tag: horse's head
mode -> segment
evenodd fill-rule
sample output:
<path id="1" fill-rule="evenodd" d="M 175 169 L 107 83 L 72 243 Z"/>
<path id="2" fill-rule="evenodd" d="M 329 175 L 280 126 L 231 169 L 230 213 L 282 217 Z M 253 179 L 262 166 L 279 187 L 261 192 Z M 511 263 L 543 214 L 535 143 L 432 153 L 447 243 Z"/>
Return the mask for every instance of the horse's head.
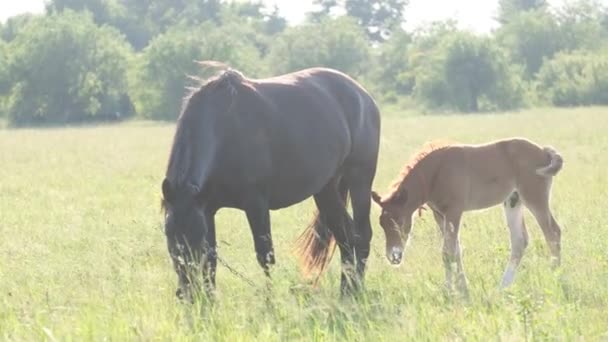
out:
<path id="1" fill-rule="evenodd" d="M 408 241 L 412 225 L 412 210 L 408 209 L 407 192 L 404 190 L 399 193 L 394 195 L 387 199 L 384 199 L 375 192 L 372 192 L 372 199 L 381 207 L 382 211 L 380 217 L 380 224 L 384 231 L 386 240 L 386 256 L 389 262 L 394 265 L 399 265 L 403 258 L 404 247 Z"/>
<path id="2" fill-rule="evenodd" d="M 206 239 L 207 229 L 206 216 L 201 205 L 201 194 L 195 187 L 175 188 L 167 178 L 162 182 L 163 204 L 165 211 L 165 232 L 167 240 L 168 249 L 178 277 L 178 287 L 176 295 L 181 298 L 192 298 L 193 291 L 197 291 L 200 284 L 200 271 L 202 270 L 203 258 L 206 254 Z"/>

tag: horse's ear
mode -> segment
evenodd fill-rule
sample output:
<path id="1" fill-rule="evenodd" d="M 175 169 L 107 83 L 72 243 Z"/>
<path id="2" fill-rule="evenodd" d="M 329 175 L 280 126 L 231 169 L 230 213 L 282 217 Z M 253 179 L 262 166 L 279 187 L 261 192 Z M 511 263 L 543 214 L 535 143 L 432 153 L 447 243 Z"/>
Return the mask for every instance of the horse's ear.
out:
<path id="1" fill-rule="evenodd" d="M 170 182 L 167 178 L 165 178 L 162 183 L 162 189 L 163 197 L 165 201 L 171 203 L 174 198 L 174 191 L 172 186 Z"/>
<path id="2" fill-rule="evenodd" d="M 382 199 L 380 195 L 374 191 L 372 191 L 371 194 L 372 200 L 377 204 L 382 207 L 383 206 L 382 201 Z"/>

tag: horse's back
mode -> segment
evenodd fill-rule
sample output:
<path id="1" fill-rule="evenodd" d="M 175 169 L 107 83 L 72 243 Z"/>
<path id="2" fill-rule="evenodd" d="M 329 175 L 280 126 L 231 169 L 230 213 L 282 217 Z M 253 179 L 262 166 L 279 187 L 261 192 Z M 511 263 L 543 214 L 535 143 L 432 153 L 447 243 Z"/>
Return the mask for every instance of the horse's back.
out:
<path id="1" fill-rule="evenodd" d="M 274 108 L 283 115 L 288 115 L 290 120 L 299 120 L 316 121 L 321 130 L 330 129 L 335 133 L 338 128 L 349 134 L 351 158 L 377 158 L 380 129 L 380 114 L 376 103 L 372 96 L 357 82 L 349 76 L 337 70 L 327 68 L 317 67 L 302 70 L 284 75 L 262 80 L 255 80 L 254 87 L 258 90 L 260 95 L 269 101 Z"/>
<path id="2" fill-rule="evenodd" d="M 233 133 L 246 142 L 232 148 L 234 156 L 245 155 L 251 162 L 240 162 L 249 179 L 264 183 L 269 192 L 271 207 L 280 208 L 294 204 L 318 192 L 339 173 L 348 162 L 367 163 L 371 169 L 375 169 L 377 160 L 379 135 L 379 113 L 374 101 L 364 89 L 348 76 L 332 69 L 314 68 L 267 79 L 246 81 L 237 92 L 235 114 L 243 120 L 238 131 Z M 255 164 L 255 169 L 245 167 L 247 163 Z"/>

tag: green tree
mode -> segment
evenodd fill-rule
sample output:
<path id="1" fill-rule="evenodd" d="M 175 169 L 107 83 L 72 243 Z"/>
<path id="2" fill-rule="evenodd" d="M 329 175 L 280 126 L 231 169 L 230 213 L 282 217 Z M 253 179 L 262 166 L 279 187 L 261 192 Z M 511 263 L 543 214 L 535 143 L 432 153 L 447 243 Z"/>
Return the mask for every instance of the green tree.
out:
<path id="1" fill-rule="evenodd" d="M 447 108 L 453 108 L 465 112 L 476 112 L 482 109 L 507 109 L 520 106 L 523 101 L 523 89 L 517 76 L 517 70 L 510 67 L 508 62 L 503 53 L 489 38 L 479 37 L 467 32 L 455 32 L 443 38 L 434 50 L 436 58 L 423 61 L 417 70 L 416 85 L 415 91 L 418 98 L 432 107 Z"/>
<path id="2" fill-rule="evenodd" d="M 264 23 L 264 33 L 268 35 L 273 35 L 279 33 L 283 31 L 287 28 L 287 20 L 280 15 L 278 7 L 276 5 L 271 8 L 266 7 L 261 9 L 261 14 L 263 14 L 262 19 Z"/>
<path id="3" fill-rule="evenodd" d="M 342 17 L 337 19 L 324 19 L 320 24 L 307 24 L 289 28 L 276 39 L 271 48 L 269 59 L 274 74 L 283 73 L 314 66 L 322 66 L 334 68 L 355 76 L 361 75 L 366 71 L 364 67 L 369 59 L 369 47 L 365 34 L 352 18 Z"/>
<path id="4" fill-rule="evenodd" d="M 372 79 L 380 92 L 384 99 L 394 99 L 400 95 L 408 95 L 412 92 L 415 78 L 409 58 L 412 48 L 412 35 L 400 28 L 398 31 L 394 32 L 390 40 L 384 43 L 377 49 L 374 60 L 374 67 L 372 71 Z"/>
<path id="5" fill-rule="evenodd" d="M 409 0 L 382 0 L 378 1 L 362 0 L 316 0 L 315 3 L 321 9 L 308 15 L 312 20 L 317 22 L 329 16 L 333 11 L 343 11 L 349 16 L 355 18 L 358 24 L 365 28 L 370 40 L 377 42 L 385 41 L 394 30 L 398 29 L 404 20 L 404 13 Z"/>
<path id="6" fill-rule="evenodd" d="M 502 46 L 511 54 L 511 58 L 514 62 L 525 66 L 527 78 L 531 79 L 540 68 L 545 59 L 550 59 L 555 53 L 563 48 L 564 44 L 563 40 L 561 36 L 562 31 L 555 17 L 551 14 L 544 11 L 527 11 L 512 18 L 509 23 L 501 27 L 497 34 L 497 38 Z"/>
<path id="7" fill-rule="evenodd" d="M 174 120 L 179 114 L 182 100 L 186 94 L 186 87 L 197 85 L 187 76 L 204 76 L 200 67 L 194 61 L 199 60 L 216 60 L 224 62 L 242 71 L 249 76 L 257 76 L 261 63 L 258 51 L 248 38 L 248 34 L 254 34 L 248 26 L 234 24 L 216 28 L 213 24 L 208 23 L 194 27 L 175 27 L 155 38 L 139 57 L 137 65 L 137 70 L 132 80 L 131 93 L 134 99 L 138 114 L 142 117 L 152 119 Z"/>
<path id="8" fill-rule="evenodd" d="M 546 11 L 548 8 L 548 4 L 547 0 L 499 0 L 498 5 L 498 21 L 502 24 L 506 24 L 523 12 L 532 11 Z"/>
<path id="9" fill-rule="evenodd" d="M 7 19 L 5 24 L 3 26 L 0 22 L 0 39 L 5 40 L 3 41 L 9 42 L 13 40 L 18 34 L 24 26 L 25 27 L 35 16 L 31 14 L 19 14 L 21 15 L 14 16 Z"/>
<path id="10" fill-rule="evenodd" d="M 10 44 L 10 52 L 8 70 L 10 85 L 7 107 L 10 124 L 17 125 L 55 123 L 112 119 L 130 114 L 127 93 L 127 73 L 130 50 L 123 37 L 114 29 L 108 27 L 98 28 L 90 17 L 67 11 L 61 15 L 52 15 L 31 20 Z"/>
<path id="11" fill-rule="evenodd" d="M 568 2 L 556 10 L 556 19 L 560 27 L 560 40 L 562 44 L 563 50 L 577 50 L 581 49 L 594 50 L 606 45 L 607 32 L 604 26 L 604 21 L 606 17 L 607 8 L 602 1 L 594 0 L 578 0 L 573 2 Z"/>
<path id="12" fill-rule="evenodd" d="M 151 39 L 161 33 L 166 32 L 169 28 L 179 24 L 195 26 L 206 21 L 219 22 L 224 6 L 220 0 L 202 0 L 198 1 L 172 0 L 51 0 L 47 5 L 47 13 L 60 13 L 65 10 L 84 11 L 91 12 L 96 23 L 100 25 L 108 24 L 117 28 L 126 35 L 128 41 L 138 50 L 146 46 Z"/>
<path id="13" fill-rule="evenodd" d="M 46 4 L 46 9 L 48 13 L 60 13 L 66 10 L 71 10 L 80 12 L 85 11 L 89 11 L 93 16 L 96 23 L 108 23 L 112 20 L 111 7 L 120 5 L 114 0 L 52 0 Z"/>

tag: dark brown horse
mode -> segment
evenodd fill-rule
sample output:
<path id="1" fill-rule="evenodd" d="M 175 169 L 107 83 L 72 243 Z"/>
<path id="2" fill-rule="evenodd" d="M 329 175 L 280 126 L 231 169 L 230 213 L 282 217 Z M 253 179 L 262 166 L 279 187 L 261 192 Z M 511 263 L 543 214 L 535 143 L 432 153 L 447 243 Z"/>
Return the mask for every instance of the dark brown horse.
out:
<path id="1" fill-rule="evenodd" d="M 241 209 L 245 212 L 252 232 L 258 262 L 269 277 L 269 266 L 275 263 L 269 211 L 287 207 L 313 196 L 319 212 L 313 223 L 300 239 L 299 251 L 306 271 L 322 271 L 330 260 L 335 240 L 340 250 L 342 263 L 341 289 L 343 293 L 358 290 L 362 284 L 372 233 L 369 219 L 371 187 L 375 175 L 379 145 L 380 121 L 379 111 L 372 97 L 354 80 L 339 71 L 322 68 L 312 68 L 272 78 L 256 80 L 247 78 L 237 71 L 228 69 L 206 82 L 187 98 L 178 121 L 166 176 L 162 184 L 165 212 L 165 230 L 168 246 L 179 280 L 178 296 L 191 295 L 200 283 L 191 271 L 202 270 L 203 283 L 207 292 L 214 288 L 217 257 L 214 216 L 219 209 L 225 207 Z M 354 220 L 346 212 L 346 199 L 350 191 Z"/>

